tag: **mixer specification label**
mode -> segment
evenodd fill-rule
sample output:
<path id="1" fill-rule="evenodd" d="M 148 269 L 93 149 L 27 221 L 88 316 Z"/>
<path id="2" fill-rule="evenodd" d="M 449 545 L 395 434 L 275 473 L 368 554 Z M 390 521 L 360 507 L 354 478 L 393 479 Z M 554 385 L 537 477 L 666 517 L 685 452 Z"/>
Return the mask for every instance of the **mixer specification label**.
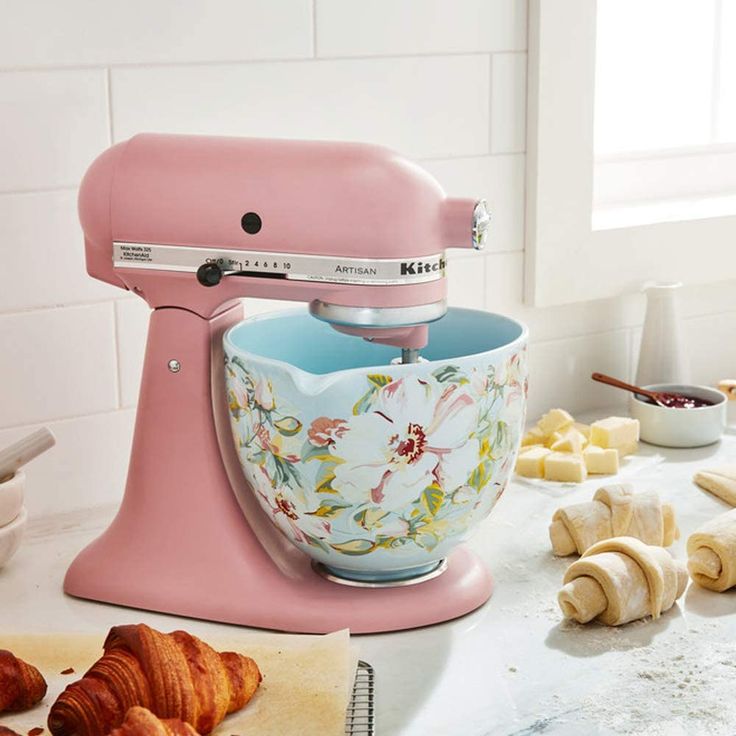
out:
<path id="1" fill-rule="evenodd" d="M 195 272 L 205 263 L 217 263 L 225 274 L 261 278 L 280 278 L 293 280 L 364 285 L 387 285 L 425 283 L 441 279 L 445 274 L 446 261 L 444 254 L 436 254 L 414 259 L 363 259 L 276 252 L 236 250 L 124 242 L 114 242 L 113 263 L 116 268 L 141 268 L 156 270 Z"/>

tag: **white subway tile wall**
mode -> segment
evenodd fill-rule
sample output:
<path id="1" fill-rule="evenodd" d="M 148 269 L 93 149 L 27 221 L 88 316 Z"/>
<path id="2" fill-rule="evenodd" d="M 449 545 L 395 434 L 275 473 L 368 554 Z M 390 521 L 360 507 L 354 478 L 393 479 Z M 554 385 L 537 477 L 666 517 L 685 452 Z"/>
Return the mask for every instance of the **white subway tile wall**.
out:
<path id="1" fill-rule="evenodd" d="M 340 57 L 509 51 L 526 49 L 526 2 L 516 0 L 391 0 L 316 0 L 316 54 L 321 57 Z M 440 79 L 439 91 L 445 86 Z"/>
<path id="2" fill-rule="evenodd" d="M 108 284 L 89 278 L 86 272 L 83 237 L 77 214 L 77 196 L 74 188 L 26 193 L 0 195 L 0 258 L 5 276 L 0 291 L 0 314 L 17 311 L 113 299 L 120 295 L 120 291 Z"/>
<path id="3" fill-rule="evenodd" d="M 61 70 L 9 72 L 0 70 L 0 116 L 4 132 L 0 139 L 0 192 L 13 192 L 76 186 L 92 158 L 110 143 L 108 115 L 107 75 L 105 69 Z M 12 24 L 4 22 L 1 27 L 8 29 Z M 26 41 L 33 47 L 34 39 L 30 37 Z"/>
<path id="4" fill-rule="evenodd" d="M 516 53 L 502 53 L 492 56 L 492 91 L 493 103 L 491 111 L 491 152 L 495 154 L 525 151 L 526 129 L 526 54 Z"/>
<path id="5" fill-rule="evenodd" d="M 148 308 L 140 299 L 86 277 L 81 233 L 76 216 L 76 190 L 85 168 L 106 146 L 142 130 L 327 139 L 360 139 L 389 145 L 419 160 L 452 195 L 486 197 L 493 208 L 493 228 L 487 254 L 454 253 L 449 266 L 451 303 L 500 311 L 527 321 L 531 334 L 530 417 L 557 403 L 579 412 L 616 401 L 614 394 L 588 380 L 591 369 L 630 377 L 645 304 L 641 295 L 539 310 L 523 304 L 526 71 L 526 0 L 210 0 L 134 0 L 115 4 L 73 0 L 6 0 L 0 30 L 0 274 L 0 447 L 45 422 L 58 434 L 58 447 L 28 467 L 31 512 L 44 513 L 114 501 L 123 487 L 145 343 Z M 730 338 L 729 324 L 736 311 L 736 290 L 727 285 L 685 290 L 683 305 L 696 380 L 712 381 L 731 372 L 736 355 L 722 347 Z M 250 314 L 289 305 L 246 299 Z"/>
<path id="6" fill-rule="evenodd" d="M 2 417 L 4 426 L 81 416 L 117 408 L 117 366 L 115 352 L 114 307 L 109 301 L 98 304 L 12 313 L 0 315 L 0 375 L 2 379 Z"/>
<path id="7" fill-rule="evenodd" d="M 25 504 L 32 516 L 56 513 L 82 507 L 86 508 L 119 502 L 125 485 L 128 459 L 131 445 L 135 415 L 135 409 L 124 409 L 56 421 L 45 421 L 39 424 L 0 430 L 0 446 L 6 446 L 40 426 L 48 426 L 56 436 L 57 445 L 25 468 L 28 481 Z"/>
<path id="8" fill-rule="evenodd" d="M 165 0 L 127 0 L 123 2 L 96 2 L 88 0 L 3 0 L 3 23 L 0 27 L 0 66 L 8 68 L 82 66 L 103 66 L 114 64 L 182 63 L 311 57 L 313 51 L 312 0 Z"/>
<path id="9" fill-rule="evenodd" d="M 113 129 L 116 140 L 126 139 L 140 130 L 268 137 L 364 140 L 388 145 L 416 158 L 487 154 L 490 76 L 488 55 L 438 56 L 211 65 L 186 65 L 113 68 L 111 76 Z M 453 80 L 445 89 L 437 80 Z"/>

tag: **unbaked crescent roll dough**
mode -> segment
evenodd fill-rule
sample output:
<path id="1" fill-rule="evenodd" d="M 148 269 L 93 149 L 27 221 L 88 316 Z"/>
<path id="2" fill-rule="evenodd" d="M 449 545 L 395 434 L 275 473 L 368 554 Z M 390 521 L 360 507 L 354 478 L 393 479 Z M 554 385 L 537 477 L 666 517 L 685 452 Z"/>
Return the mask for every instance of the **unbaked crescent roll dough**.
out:
<path id="1" fill-rule="evenodd" d="M 689 537 L 687 542 L 688 568 L 690 575 L 695 582 L 704 587 L 718 592 L 722 592 L 736 585 L 736 508 L 718 516 L 703 525 Z"/>
<path id="2" fill-rule="evenodd" d="M 716 496 L 732 506 L 736 506 L 736 465 L 726 465 L 697 472 L 693 478 L 694 482 L 700 487 Z"/>
<path id="3" fill-rule="evenodd" d="M 597 543 L 587 550 L 580 559 L 572 563 L 564 575 L 563 587 L 558 595 L 558 602 L 565 617 L 584 623 L 596 619 L 605 625 L 617 626 L 649 615 L 654 619 L 670 608 L 685 590 L 688 578 L 685 566 L 660 546 L 648 545 L 632 537 L 617 537 Z"/>
<path id="4" fill-rule="evenodd" d="M 680 537 L 673 507 L 667 503 L 663 504 L 656 490 L 635 493 L 629 484 L 618 484 L 601 487 L 596 493 L 592 501 L 576 504 L 559 509 L 555 512 L 549 530 L 553 553 L 558 556 L 584 553 L 590 546 L 602 540 L 620 536 L 636 537 L 647 544 L 667 547 Z"/>

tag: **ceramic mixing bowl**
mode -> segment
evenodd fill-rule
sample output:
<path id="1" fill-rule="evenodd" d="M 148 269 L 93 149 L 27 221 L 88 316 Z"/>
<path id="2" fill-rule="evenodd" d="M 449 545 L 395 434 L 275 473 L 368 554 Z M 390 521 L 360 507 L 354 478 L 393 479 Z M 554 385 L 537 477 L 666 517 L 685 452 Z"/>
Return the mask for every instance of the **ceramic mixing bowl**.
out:
<path id="1" fill-rule="evenodd" d="M 429 326 L 429 345 L 421 351 L 425 362 L 392 365 L 398 349 L 344 336 L 301 309 L 250 318 L 230 328 L 224 336 L 227 387 L 232 429 L 243 472 L 267 516 L 298 547 L 340 577 L 376 582 L 405 579 L 428 573 L 489 514 L 505 487 L 514 464 L 524 420 L 526 397 L 526 327 L 502 315 L 452 308 L 445 317 Z"/>

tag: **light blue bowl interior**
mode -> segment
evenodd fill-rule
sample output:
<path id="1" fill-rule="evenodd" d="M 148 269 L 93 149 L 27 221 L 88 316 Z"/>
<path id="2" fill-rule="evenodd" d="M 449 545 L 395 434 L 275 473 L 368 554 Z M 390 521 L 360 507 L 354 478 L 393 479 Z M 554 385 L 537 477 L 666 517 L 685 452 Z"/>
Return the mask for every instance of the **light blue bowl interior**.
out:
<path id="1" fill-rule="evenodd" d="M 399 353 L 398 348 L 369 342 L 360 338 L 345 335 L 301 309 L 242 322 L 229 329 L 225 336 L 225 342 L 238 351 L 284 362 L 310 373 L 321 375 L 343 370 L 388 365 Z M 429 326 L 429 344 L 419 352 L 429 361 L 439 361 L 482 353 L 506 346 L 523 336 L 524 325 L 502 315 L 467 309 L 451 308 L 445 316 Z"/>

